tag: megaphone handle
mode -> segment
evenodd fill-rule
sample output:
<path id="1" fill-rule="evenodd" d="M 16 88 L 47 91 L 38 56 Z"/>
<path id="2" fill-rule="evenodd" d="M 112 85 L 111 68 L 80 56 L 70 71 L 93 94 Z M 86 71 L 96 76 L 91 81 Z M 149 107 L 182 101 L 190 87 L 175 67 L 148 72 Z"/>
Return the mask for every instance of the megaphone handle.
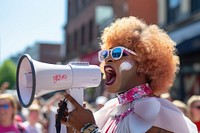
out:
<path id="1" fill-rule="evenodd" d="M 56 126 L 55 124 L 56 128 L 56 132 L 59 133 L 60 133 L 61 127 L 61 122 L 60 122 L 65 110 L 67 106 L 66 99 L 64 99 L 60 107 L 56 120 Z"/>
<path id="2" fill-rule="evenodd" d="M 83 100 L 84 88 L 70 88 L 72 89 L 68 89 L 67 92 L 69 94 L 82 106 L 83 106 Z M 67 101 L 67 105 L 68 111 L 69 112 L 73 111 L 75 108 L 73 104 L 71 102 Z"/>

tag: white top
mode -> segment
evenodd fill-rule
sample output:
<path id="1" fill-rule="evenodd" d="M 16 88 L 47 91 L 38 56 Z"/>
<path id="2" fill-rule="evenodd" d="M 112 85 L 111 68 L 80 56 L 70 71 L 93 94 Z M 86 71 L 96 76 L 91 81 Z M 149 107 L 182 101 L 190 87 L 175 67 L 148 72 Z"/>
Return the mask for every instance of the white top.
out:
<path id="1" fill-rule="evenodd" d="M 27 122 L 24 122 L 25 129 L 27 132 L 28 133 L 42 133 L 42 125 L 39 123 L 35 123 L 35 125 L 34 126 L 30 125 L 29 121 L 25 121 Z"/>
<path id="2" fill-rule="evenodd" d="M 111 132 L 118 133 L 144 133 L 149 130 L 152 126 L 158 127 L 172 132 L 179 133 L 198 133 L 196 125 L 189 120 L 178 108 L 169 101 L 168 100 L 154 97 L 144 97 L 127 104 L 122 105 L 118 103 L 118 99 L 116 98 L 113 99 L 107 102 L 103 108 L 98 111 L 94 114 L 96 122 L 96 123 L 103 133 L 113 133 Z M 116 115 L 119 115 L 124 113 L 125 112 L 132 107 L 134 109 L 118 123 L 116 125 L 116 122 L 114 118 L 112 118 Z"/>

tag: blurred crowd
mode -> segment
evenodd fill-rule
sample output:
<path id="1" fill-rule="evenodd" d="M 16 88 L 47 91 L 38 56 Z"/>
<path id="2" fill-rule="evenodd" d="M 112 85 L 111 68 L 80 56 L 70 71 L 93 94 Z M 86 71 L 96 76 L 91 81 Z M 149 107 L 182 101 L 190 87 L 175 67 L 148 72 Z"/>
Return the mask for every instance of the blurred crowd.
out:
<path id="1" fill-rule="evenodd" d="M 26 133 L 56 133 L 55 122 L 55 115 L 57 114 L 58 104 L 64 97 L 63 97 L 62 93 L 57 92 L 47 100 L 42 98 L 37 99 L 33 101 L 33 102 L 29 108 L 25 108 L 21 106 L 16 95 L 11 94 L 6 91 L 5 92 L 6 88 L 0 88 L 1 92 L 0 93 L 0 131 L 1 133 L 5 132 Z M 169 93 L 167 93 L 162 95 L 159 97 L 166 99 L 170 101 L 182 111 L 184 115 L 185 115 L 189 118 L 196 124 L 199 131 L 200 131 L 200 95 L 194 95 L 189 98 L 185 103 L 181 101 L 172 99 Z M 106 97 L 108 96 L 101 96 L 97 97 L 93 104 L 87 103 L 86 101 L 86 108 L 88 108 L 94 112 L 95 112 L 104 106 L 104 104 L 110 99 Z M 61 133 L 66 133 L 66 128 L 63 124 L 61 128 Z M 5 83 L 3 87 L 9 86 Z"/>
<path id="2" fill-rule="evenodd" d="M 197 127 L 199 132 L 200 132 L 200 95 L 194 95 L 190 97 L 187 101 L 188 102 L 184 102 L 179 100 L 174 100 L 172 99 L 170 94 L 168 93 L 164 93 L 166 94 L 163 94 L 159 97 L 166 99 L 170 101 L 182 111 L 184 115 L 188 117 L 190 119 L 191 119 L 192 122 L 196 124 Z"/>

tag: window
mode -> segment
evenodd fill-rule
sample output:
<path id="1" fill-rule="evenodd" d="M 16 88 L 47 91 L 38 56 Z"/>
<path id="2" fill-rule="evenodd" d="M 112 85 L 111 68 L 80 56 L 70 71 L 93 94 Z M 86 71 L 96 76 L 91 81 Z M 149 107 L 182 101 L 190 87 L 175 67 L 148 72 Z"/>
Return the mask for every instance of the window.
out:
<path id="1" fill-rule="evenodd" d="M 75 31 L 74 34 L 74 45 L 73 43 L 74 47 L 74 50 L 78 49 L 77 48 L 77 31 Z"/>
<path id="2" fill-rule="evenodd" d="M 200 0 L 191 0 L 191 11 L 192 13 L 196 11 L 200 11 Z"/>
<path id="3" fill-rule="evenodd" d="M 71 45 L 70 40 L 71 42 L 70 37 L 68 34 L 67 38 L 67 42 L 66 51 L 67 54 L 65 55 L 69 55 L 70 53 L 70 43 Z"/>
<path id="4" fill-rule="evenodd" d="M 77 8 L 79 12 L 82 7 L 82 0 L 77 0 Z"/>
<path id="5" fill-rule="evenodd" d="M 83 7 L 84 6 L 86 5 L 86 0 L 82 0 Z"/>
<path id="6" fill-rule="evenodd" d="M 93 34 L 94 22 L 92 18 L 89 23 L 89 42 L 91 43 L 93 39 Z"/>
<path id="7" fill-rule="evenodd" d="M 84 45 L 85 43 L 85 28 L 84 24 L 81 28 L 81 45 Z"/>
<path id="8" fill-rule="evenodd" d="M 169 23 L 175 20 L 179 17 L 180 13 L 180 11 L 181 1 L 179 0 L 167 0 L 167 22 Z"/>

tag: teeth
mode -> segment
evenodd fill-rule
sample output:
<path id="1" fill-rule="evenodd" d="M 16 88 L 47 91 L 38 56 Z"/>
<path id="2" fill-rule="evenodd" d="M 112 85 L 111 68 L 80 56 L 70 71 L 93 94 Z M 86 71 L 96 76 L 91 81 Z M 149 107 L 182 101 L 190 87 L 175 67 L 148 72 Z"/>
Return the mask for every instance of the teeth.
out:
<path id="1" fill-rule="evenodd" d="M 112 71 L 113 69 L 109 67 L 106 67 L 106 71 Z"/>

